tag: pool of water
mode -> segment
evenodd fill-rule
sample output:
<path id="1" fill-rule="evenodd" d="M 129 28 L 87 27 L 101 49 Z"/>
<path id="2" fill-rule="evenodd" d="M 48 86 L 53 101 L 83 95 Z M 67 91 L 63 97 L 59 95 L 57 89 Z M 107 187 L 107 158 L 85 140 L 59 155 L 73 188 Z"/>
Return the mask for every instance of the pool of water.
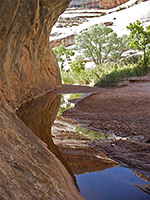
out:
<path id="1" fill-rule="evenodd" d="M 79 187 L 80 191 L 80 194 L 88 200 L 150 200 L 150 195 L 140 189 L 139 186 L 146 185 L 150 184 L 150 182 L 144 180 L 138 177 L 133 171 L 126 168 L 121 167 L 117 167 L 111 163 L 106 162 L 103 163 L 101 159 L 94 154 L 90 153 L 86 148 L 76 150 L 72 150 L 72 148 L 62 151 L 62 149 L 58 149 L 54 142 L 58 137 L 51 137 L 51 128 L 56 117 L 58 109 L 60 104 L 61 96 L 51 93 L 49 93 L 44 96 L 38 98 L 22 105 L 20 109 L 16 111 L 17 114 L 32 131 L 42 140 L 48 145 L 48 147 L 56 156 L 65 167 L 68 172 L 71 176 L 77 188 Z M 61 135 L 59 142 L 63 141 L 66 133 L 70 134 L 81 133 L 84 135 L 91 135 L 95 137 L 95 133 L 90 130 L 86 131 L 80 127 L 73 126 L 70 121 L 65 120 L 62 122 L 57 120 L 58 126 L 56 130 L 57 135 Z M 60 112 L 60 116 L 64 110 L 74 106 L 73 104 L 76 98 L 80 98 L 80 94 L 76 94 L 76 96 L 72 95 L 64 96 L 62 98 L 62 104 Z M 70 142 L 72 146 L 73 139 Z M 104 137 L 104 135 L 100 135 L 100 137 Z"/>
<path id="2" fill-rule="evenodd" d="M 134 173 L 130 169 L 122 167 L 116 167 L 114 168 L 110 168 L 99 172 L 95 172 L 86 174 L 81 174 L 76 176 L 77 182 L 80 189 L 80 194 L 86 198 L 84 199 L 91 200 L 150 200 L 150 195 L 144 192 L 136 186 L 139 185 L 143 185 L 150 184 L 149 182 L 144 180 L 140 178 Z"/>

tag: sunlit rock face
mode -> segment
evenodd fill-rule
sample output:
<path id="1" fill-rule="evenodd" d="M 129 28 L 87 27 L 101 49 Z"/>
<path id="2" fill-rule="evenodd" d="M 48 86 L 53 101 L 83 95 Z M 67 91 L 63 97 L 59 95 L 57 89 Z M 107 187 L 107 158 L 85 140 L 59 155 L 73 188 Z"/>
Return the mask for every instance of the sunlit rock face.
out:
<path id="1" fill-rule="evenodd" d="M 49 34 L 52 27 L 61 13 L 65 10 L 71 0 L 31 0 L 27 1 L 21 0 L 15 0 L 11 1 L 7 0 L 3 1 L 0 1 L 0 88 L 4 96 L 7 101 L 13 108 L 24 101 L 30 98 L 40 94 L 44 91 L 51 90 L 57 86 L 61 85 L 61 80 L 58 65 L 56 61 L 52 51 L 49 45 Z"/>
<path id="2" fill-rule="evenodd" d="M 130 0 L 99 0 L 99 4 L 101 9 L 110 9 L 121 5 L 129 1 Z"/>

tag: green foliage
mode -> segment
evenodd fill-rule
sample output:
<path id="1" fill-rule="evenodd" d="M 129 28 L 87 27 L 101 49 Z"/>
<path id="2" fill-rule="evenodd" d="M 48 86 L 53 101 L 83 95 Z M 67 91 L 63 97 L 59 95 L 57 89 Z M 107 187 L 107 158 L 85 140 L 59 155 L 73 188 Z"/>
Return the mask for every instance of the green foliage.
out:
<path id="1" fill-rule="evenodd" d="M 83 128 L 78 126 L 76 129 L 76 131 L 80 133 L 85 136 L 86 136 L 91 139 L 93 140 L 98 139 L 104 140 L 110 138 L 110 136 L 111 135 L 100 132 L 98 132 L 91 130 Z"/>
<path id="2" fill-rule="evenodd" d="M 101 16 L 105 16 L 106 14 L 106 12 L 102 12 L 101 15 Z"/>
<path id="3" fill-rule="evenodd" d="M 137 66 L 137 64 L 121 65 L 123 66 L 119 65 L 114 66 L 109 73 L 107 73 L 103 74 L 103 75 L 98 81 L 95 85 L 96 86 L 103 87 L 107 86 L 107 87 L 117 83 L 122 79 L 125 78 L 127 78 L 135 76 L 142 76 L 146 74 L 145 68 L 139 63 Z"/>
<path id="4" fill-rule="evenodd" d="M 117 61 L 120 57 L 121 55 L 127 47 L 126 45 L 126 41 L 127 37 L 125 36 L 124 36 L 121 38 L 119 38 L 115 32 L 109 27 L 103 24 L 99 24 L 97 25 L 91 26 L 88 30 L 83 32 L 80 34 L 76 36 L 76 46 L 78 50 L 82 51 L 82 52 L 86 58 L 90 58 L 96 65 L 101 65 L 104 63 L 113 61 Z"/>
<path id="5" fill-rule="evenodd" d="M 74 60 L 70 65 L 70 70 L 66 71 L 64 69 L 64 63 L 66 60 L 71 63 L 71 56 L 75 56 L 73 50 L 63 46 L 52 48 L 58 60 L 61 65 L 61 73 L 64 83 L 68 83 L 73 84 L 75 83 L 89 85 L 89 84 L 99 86 L 111 86 L 116 83 L 120 81 L 121 79 L 126 78 L 133 76 L 140 76 L 145 75 L 147 71 L 147 67 L 150 63 L 150 26 L 147 26 L 145 30 L 138 20 L 136 23 L 130 24 L 127 28 L 131 31 L 129 37 L 125 36 L 119 38 L 116 33 L 114 33 L 112 29 L 108 27 L 103 24 L 91 26 L 88 30 L 83 32 L 76 37 L 76 47 L 84 57 L 79 55 Z M 127 44 L 128 43 L 129 47 L 136 50 L 145 52 L 143 58 L 136 54 L 133 56 L 128 55 L 121 58 L 122 53 L 128 49 Z M 85 63 L 84 58 L 88 58 L 96 64 L 96 68 L 86 69 L 84 68 Z"/>
<path id="6" fill-rule="evenodd" d="M 70 65 L 70 69 L 75 72 L 80 72 L 83 68 L 84 70 L 84 58 L 82 56 L 78 55 Z"/>
<path id="7" fill-rule="evenodd" d="M 116 10 L 116 12 L 126 9 L 126 7 L 118 7 L 120 8 Z"/>
<path id="8" fill-rule="evenodd" d="M 79 72 L 75 72 L 71 71 L 67 72 L 65 71 L 61 72 L 62 74 L 62 78 L 65 83 L 69 83 L 72 84 L 76 83 L 81 84 L 91 84 L 100 87 L 111 86 L 116 83 L 120 81 L 121 79 L 126 78 L 133 76 L 142 76 L 146 74 L 146 72 L 143 64 L 141 62 L 137 64 L 134 64 L 124 65 L 112 63 L 103 65 L 104 66 L 98 66 L 92 69 L 82 70 Z"/>
<path id="9" fill-rule="evenodd" d="M 148 47 L 149 49 L 150 45 L 149 47 L 150 41 L 150 26 L 147 26 L 145 31 L 144 28 L 141 24 L 141 22 L 137 20 L 136 22 L 128 24 L 130 25 L 126 27 L 131 31 L 129 37 L 129 43 L 128 41 L 129 46 L 133 49 L 137 49 L 141 51 L 142 51 Z"/>
<path id="10" fill-rule="evenodd" d="M 141 22 L 137 20 L 136 22 L 132 23 L 130 23 L 127 27 L 130 31 L 129 40 L 128 44 L 130 48 L 140 50 L 138 51 L 143 51 L 144 55 L 144 62 L 146 70 L 147 70 L 147 58 L 146 56 L 147 52 L 150 52 L 150 26 L 147 26 L 145 30 L 144 31 L 144 27 L 141 24 Z"/>
<path id="11" fill-rule="evenodd" d="M 74 56 L 75 53 L 74 52 L 71 48 L 66 48 L 65 46 L 61 45 L 59 46 L 57 48 L 57 46 L 52 49 L 57 59 L 60 64 L 60 67 L 62 71 L 64 68 L 64 64 L 66 59 L 69 63 L 71 60 L 71 56 Z"/>
<path id="12" fill-rule="evenodd" d="M 64 83 L 74 84 L 76 83 L 85 85 L 90 84 L 91 81 L 90 76 L 90 72 L 89 74 L 87 70 L 80 70 L 80 72 L 74 71 L 61 71 L 61 75 Z"/>

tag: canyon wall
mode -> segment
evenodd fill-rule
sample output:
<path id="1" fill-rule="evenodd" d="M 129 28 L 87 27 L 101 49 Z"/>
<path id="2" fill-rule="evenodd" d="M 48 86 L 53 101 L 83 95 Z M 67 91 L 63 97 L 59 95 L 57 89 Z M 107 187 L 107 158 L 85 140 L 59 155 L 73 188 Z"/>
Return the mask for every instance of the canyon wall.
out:
<path id="1" fill-rule="evenodd" d="M 61 85 L 61 79 L 59 70 L 58 65 L 51 49 L 49 46 L 49 34 L 53 25 L 57 20 L 60 14 L 65 10 L 68 5 L 70 0 L 61 0 L 63 1 L 55 0 L 30 0 L 26 1 L 20 0 L 15 0 L 11 1 L 7 0 L 3 1 L 0 1 L 0 88 L 5 98 L 9 104 L 14 108 L 21 103 L 26 100 L 30 98 L 40 94 L 46 91 L 54 89 L 57 86 Z"/>
<path id="2" fill-rule="evenodd" d="M 48 91 L 52 90 L 57 86 L 61 86 L 61 78 L 57 62 L 49 45 L 49 34 L 52 27 L 61 13 L 65 10 L 71 0 L 25 0 L 1 0 L 0 3 L 0 200 L 30 200 L 28 199 L 40 200 L 55 199 L 60 200 L 64 199 L 69 200 L 83 199 L 79 194 L 73 182 L 72 178 L 64 166 L 56 156 L 48 149 L 46 144 L 37 137 L 33 132 L 15 113 L 15 111 L 24 101 L 29 100 L 43 94 Z M 55 120 L 56 112 L 53 113 L 49 112 Z M 45 134 L 45 130 L 43 130 L 43 135 Z M 36 114 L 36 110 L 32 111 Z"/>
<path id="3" fill-rule="evenodd" d="M 106 9 L 110 9 L 118 6 L 122 4 L 127 2 L 129 0 L 72 0 L 70 4 L 70 7 L 81 7 L 81 6 L 89 8 L 97 8 Z"/>
<path id="4" fill-rule="evenodd" d="M 121 5 L 129 1 L 127 0 L 99 0 L 99 5 L 101 9 L 110 9 Z"/>

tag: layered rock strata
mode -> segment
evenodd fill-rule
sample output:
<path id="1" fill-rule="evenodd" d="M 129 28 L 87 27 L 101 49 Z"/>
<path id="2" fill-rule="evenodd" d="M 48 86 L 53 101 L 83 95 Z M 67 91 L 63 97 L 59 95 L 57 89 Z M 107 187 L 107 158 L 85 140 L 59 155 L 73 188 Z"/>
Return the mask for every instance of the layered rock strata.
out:
<path id="1" fill-rule="evenodd" d="M 84 0 L 86 1 L 80 0 L 72 0 L 71 4 L 70 2 L 70 7 L 80 7 L 82 6 L 88 8 L 95 8 L 100 7 L 102 9 L 108 9 L 116 7 L 122 4 L 127 2 L 128 1 L 130 0 Z"/>
<path id="2" fill-rule="evenodd" d="M 101 9 L 110 9 L 121 5 L 129 1 L 130 0 L 99 0 L 99 5 Z"/>

